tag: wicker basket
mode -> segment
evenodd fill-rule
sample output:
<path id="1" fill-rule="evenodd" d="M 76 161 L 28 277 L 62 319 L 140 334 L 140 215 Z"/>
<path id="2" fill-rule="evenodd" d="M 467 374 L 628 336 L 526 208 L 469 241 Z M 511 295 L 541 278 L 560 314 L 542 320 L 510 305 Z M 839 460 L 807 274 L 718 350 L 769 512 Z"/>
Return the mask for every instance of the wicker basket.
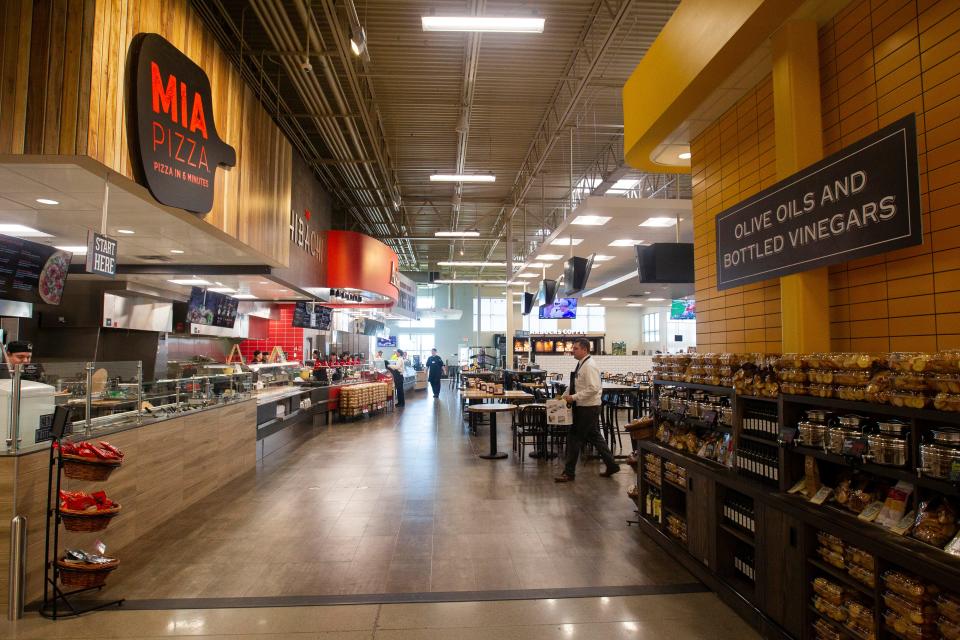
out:
<path id="1" fill-rule="evenodd" d="M 119 559 L 105 564 L 98 564 L 79 562 L 72 562 L 61 559 L 57 561 L 59 577 L 61 584 L 66 587 L 93 588 L 103 586 L 110 573 L 118 567 Z"/>
<path id="2" fill-rule="evenodd" d="M 94 532 L 106 529 L 112 518 L 119 514 L 121 507 L 118 503 L 114 508 L 98 511 L 75 511 L 60 508 L 60 513 L 62 521 L 66 530 L 77 532 Z"/>
<path id="3" fill-rule="evenodd" d="M 114 470 L 121 466 L 121 461 L 107 461 L 67 454 L 63 454 L 63 472 L 66 477 L 73 479 L 92 481 L 102 481 L 107 480 Z"/>

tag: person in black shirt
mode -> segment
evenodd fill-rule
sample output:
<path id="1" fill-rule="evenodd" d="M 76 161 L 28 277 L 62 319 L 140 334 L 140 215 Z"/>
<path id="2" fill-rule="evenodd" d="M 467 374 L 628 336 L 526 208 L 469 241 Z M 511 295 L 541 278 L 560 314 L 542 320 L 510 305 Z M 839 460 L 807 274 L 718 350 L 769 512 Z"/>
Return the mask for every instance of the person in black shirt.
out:
<path id="1" fill-rule="evenodd" d="M 427 359 L 426 364 L 428 372 L 428 379 L 433 391 L 434 398 L 439 398 L 440 391 L 441 379 L 445 369 L 443 361 L 437 354 L 437 348 L 431 349 L 431 356 Z"/>
<path id="2" fill-rule="evenodd" d="M 29 341 L 19 340 L 14 340 L 7 344 L 5 348 L 5 361 L 6 367 L 2 367 L 3 371 L 1 377 L 8 380 L 11 377 L 12 369 L 15 365 L 22 365 L 21 376 L 24 380 L 40 381 L 43 376 L 43 369 L 41 365 L 32 362 L 32 357 L 33 345 Z"/>

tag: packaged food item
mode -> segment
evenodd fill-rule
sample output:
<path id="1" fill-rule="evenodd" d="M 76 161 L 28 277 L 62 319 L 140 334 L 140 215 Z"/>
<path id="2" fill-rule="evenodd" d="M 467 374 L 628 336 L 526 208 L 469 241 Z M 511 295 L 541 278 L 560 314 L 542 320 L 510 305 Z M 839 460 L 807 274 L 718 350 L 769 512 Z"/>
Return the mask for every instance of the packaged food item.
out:
<path id="1" fill-rule="evenodd" d="M 923 392 L 927 391 L 930 387 L 927 381 L 932 377 L 930 374 L 916 373 L 898 373 L 890 377 L 891 384 L 894 389 L 901 390 Z"/>
<path id="2" fill-rule="evenodd" d="M 936 629 L 929 627 L 925 628 L 910 622 L 903 616 L 891 610 L 887 610 L 883 615 L 886 626 L 900 636 L 906 640 L 936 640 L 937 636 Z"/>
<path id="3" fill-rule="evenodd" d="M 885 366 L 887 361 L 886 357 L 876 354 L 872 354 L 864 352 L 853 352 L 849 353 L 836 353 L 828 354 L 830 360 L 836 369 L 851 370 L 867 370 L 879 366 Z"/>
<path id="4" fill-rule="evenodd" d="M 845 640 L 839 631 L 836 630 L 832 625 L 822 618 L 818 618 L 813 625 L 813 629 L 816 639 L 817 640 Z"/>
<path id="5" fill-rule="evenodd" d="M 788 368 L 779 370 L 779 375 L 781 382 L 802 383 L 807 382 L 808 378 L 807 372 L 805 370 L 797 368 Z"/>
<path id="6" fill-rule="evenodd" d="M 847 598 L 847 595 L 841 586 L 823 577 L 818 577 L 813 580 L 812 585 L 813 591 L 829 603 L 839 606 L 843 604 Z"/>
<path id="7" fill-rule="evenodd" d="M 836 552 L 824 547 L 818 547 L 817 552 L 820 555 L 824 562 L 839 569 L 845 569 L 846 567 L 844 557 L 841 553 Z"/>
<path id="8" fill-rule="evenodd" d="M 857 599 L 848 596 L 844 603 L 848 618 L 847 622 L 849 627 L 850 625 L 872 629 L 874 625 L 872 607 Z"/>
<path id="9" fill-rule="evenodd" d="M 919 373 L 931 370 L 932 366 L 931 361 L 934 358 L 929 354 L 917 352 L 897 352 L 889 354 L 889 366 L 893 371 Z"/>
<path id="10" fill-rule="evenodd" d="M 892 570 L 888 570 L 883 573 L 882 580 L 885 586 L 891 591 L 909 600 L 916 602 L 921 602 L 937 594 L 940 591 L 935 586 L 903 572 Z"/>
<path id="11" fill-rule="evenodd" d="M 852 620 L 848 620 L 845 624 L 845 628 L 855 637 L 861 640 L 875 640 L 876 636 L 873 625 L 867 626 L 857 623 Z"/>
<path id="12" fill-rule="evenodd" d="M 867 398 L 867 394 L 866 387 L 838 386 L 835 390 L 835 394 L 838 398 L 851 401 L 865 401 Z"/>
<path id="13" fill-rule="evenodd" d="M 938 595 L 935 600 L 940 615 L 956 623 L 960 624 L 960 596 L 953 593 L 944 592 Z"/>
<path id="14" fill-rule="evenodd" d="M 898 481 L 896 485 L 890 489 L 888 493 L 882 509 L 875 522 L 888 528 L 897 524 L 903 517 L 906 512 L 909 500 L 914 490 L 914 486 L 910 483 L 905 481 Z"/>
<path id="15" fill-rule="evenodd" d="M 816 595 L 813 595 L 813 605 L 816 611 L 837 622 L 844 622 L 847 617 L 847 611 L 841 606 L 835 605 Z"/>
<path id="16" fill-rule="evenodd" d="M 933 404 L 934 408 L 941 411 L 960 412 L 960 395 L 949 393 L 945 393 L 941 392 L 936 395 L 933 400 Z"/>
<path id="17" fill-rule="evenodd" d="M 874 556 L 871 554 L 851 545 L 847 545 L 845 558 L 849 564 L 856 565 L 871 572 L 875 571 L 876 564 Z"/>
<path id="18" fill-rule="evenodd" d="M 926 394 L 917 392 L 900 390 L 902 391 L 891 391 L 888 393 L 889 403 L 894 406 L 921 409 L 925 408 L 932 404 L 932 399 Z"/>
<path id="19" fill-rule="evenodd" d="M 938 621 L 938 629 L 945 640 L 960 640 L 960 623 L 948 619 L 942 616 Z"/>
<path id="20" fill-rule="evenodd" d="M 845 544 L 841 539 L 831 534 L 822 531 L 818 531 L 817 538 L 821 545 L 837 553 L 844 553 L 845 549 Z"/>
<path id="21" fill-rule="evenodd" d="M 832 384 L 834 380 L 834 371 L 831 369 L 812 369 L 808 371 L 808 378 L 811 383 L 822 384 Z"/>
<path id="22" fill-rule="evenodd" d="M 922 503 L 920 505 L 911 535 L 917 539 L 937 547 L 942 547 L 957 534 L 957 512 L 948 498 L 944 497 L 938 497 Z"/>
<path id="23" fill-rule="evenodd" d="M 952 349 L 954 350 L 945 350 L 935 353 L 930 360 L 930 364 L 935 371 L 946 373 L 960 373 L 960 350 Z"/>
<path id="24" fill-rule="evenodd" d="M 844 506 L 851 511 L 858 514 L 862 512 L 868 505 L 878 500 L 879 494 L 876 488 L 872 486 L 869 480 L 861 479 L 857 484 L 849 493 L 849 497 Z"/>
<path id="25" fill-rule="evenodd" d="M 834 388 L 828 384 L 812 384 L 808 386 L 810 396 L 825 398 L 830 398 L 834 397 Z"/>
<path id="26" fill-rule="evenodd" d="M 952 373 L 936 373 L 930 375 L 927 379 L 928 385 L 933 391 L 954 394 L 960 394 L 960 374 Z"/>
<path id="27" fill-rule="evenodd" d="M 858 370 L 840 370 L 833 372 L 833 383 L 839 385 L 859 387 L 865 386 L 872 380 L 872 375 L 870 370 L 856 369 Z"/>
<path id="28" fill-rule="evenodd" d="M 872 588 L 875 587 L 876 581 L 874 572 L 855 565 L 848 566 L 848 574 L 857 581 Z"/>
<path id="29" fill-rule="evenodd" d="M 789 395 L 809 395 L 809 391 L 807 385 L 802 383 L 782 382 L 780 384 L 782 393 Z"/>
<path id="30" fill-rule="evenodd" d="M 887 607 L 905 618 L 911 623 L 919 625 L 929 625 L 934 623 L 938 615 L 938 611 L 936 605 L 929 601 L 923 602 L 912 602 L 890 591 L 883 593 L 882 597 Z"/>

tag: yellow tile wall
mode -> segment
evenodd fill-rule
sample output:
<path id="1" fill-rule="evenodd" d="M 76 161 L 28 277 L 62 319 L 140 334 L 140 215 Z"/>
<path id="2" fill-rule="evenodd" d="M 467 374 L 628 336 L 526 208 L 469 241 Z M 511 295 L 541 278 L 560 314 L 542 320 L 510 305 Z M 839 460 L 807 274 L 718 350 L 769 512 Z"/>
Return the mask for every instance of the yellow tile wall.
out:
<path id="1" fill-rule="evenodd" d="M 923 245 L 830 267 L 831 346 L 836 350 L 930 350 L 960 347 L 960 3 L 955 0 L 854 0 L 819 31 L 824 151 L 827 155 L 909 114 L 916 113 L 924 236 Z M 776 181 L 771 80 L 767 77 L 733 108 L 691 142 L 699 350 L 780 350 L 779 282 L 774 280 L 722 292 L 715 290 L 715 215 Z"/>

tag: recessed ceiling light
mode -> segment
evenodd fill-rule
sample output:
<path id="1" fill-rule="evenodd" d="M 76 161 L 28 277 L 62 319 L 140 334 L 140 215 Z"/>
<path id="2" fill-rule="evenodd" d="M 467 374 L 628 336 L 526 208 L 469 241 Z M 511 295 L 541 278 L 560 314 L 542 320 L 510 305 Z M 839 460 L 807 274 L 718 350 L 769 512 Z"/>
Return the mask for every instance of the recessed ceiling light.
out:
<path id="1" fill-rule="evenodd" d="M 563 258 L 563 256 L 558 254 L 541 254 L 537 256 L 537 259 L 546 261 L 550 261 L 559 260 Z"/>
<path id="2" fill-rule="evenodd" d="M 643 295 L 649 295 L 652 293 L 649 291 L 645 291 L 644 290 Z"/>
<path id="3" fill-rule="evenodd" d="M 580 244 L 584 240 L 579 238 L 559 237 L 551 241 L 551 245 L 558 246 L 575 246 Z"/>
<path id="4" fill-rule="evenodd" d="M 271 283 L 268 281 L 260 281 L 259 284 L 263 285 L 267 285 Z"/>
<path id="5" fill-rule="evenodd" d="M 645 306 L 641 303 L 628 303 L 627 306 L 630 307 L 642 307 Z"/>
<path id="6" fill-rule="evenodd" d="M 553 263 L 537 262 L 528 263 L 528 267 L 533 268 L 549 268 L 553 266 Z"/>
<path id="7" fill-rule="evenodd" d="M 248 293 L 239 293 L 232 296 L 237 299 L 254 299 L 257 297 L 253 295 Z"/>
<path id="8" fill-rule="evenodd" d="M 74 254 L 81 255 L 86 254 L 87 250 L 87 245 L 69 246 L 59 246 L 59 245 L 54 248 L 64 251 L 70 252 Z"/>
<path id="9" fill-rule="evenodd" d="M 625 247 L 634 246 L 642 243 L 642 240 L 624 239 L 619 239 L 613 241 L 608 244 L 608 246 L 617 247 Z"/>
<path id="10" fill-rule="evenodd" d="M 127 229 L 117 229 L 117 233 L 122 234 L 128 235 L 132 235 L 135 234 L 135 231 Z"/>
<path id="11" fill-rule="evenodd" d="M 3 234 L 15 237 L 28 238 L 32 237 L 43 238 L 55 237 L 52 235 L 24 225 L 18 224 L 0 224 L 0 234 Z"/>
<path id="12" fill-rule="evenodd" d="M 37 198 L 35 202 L 46 205 L 58 205 L 59 203 L 60 202 L 52 199 L 44 198 Z"/>
<path id="13" fill-rule="evenodd" d="M 674 226 L 677 222 L 677 218 L 667 217 L 651 217 L 639 225 L 641 227 L 667 227 Z"/>
<path id="14" fill-rule="evenodd" d="M 171 279 L 167 281 L 174 284 L 188 286 L 199 286 L 208 285 L 211 283 L 203 279 L 195 278 L 197 279 Z"/>
<path id="15" fill-rule="evenodd" d="M 435 231 L 435 237 L 479 237 L 480 235 L 479 231 Z"/>
<path id="16" fill-rule="evenodd" d="M 593 257 L 594 263 L 598 262 L 602 262 L 612 260 L 616 257 L 608 255 L 598 254 Z"/>
<path id="17" fill-rule="evenodd" d="M 678 154 L 678 158 L 684 160 L 690 159 L 691 157 L 691 153 L 689 152 L 685 152 Z"/>
<path id="18" fill-rule="evenodd" d="M 169 252 L 173 254 L 183 254 L 186 253 L 182 250 L 175 249 L 171 249 Z"/>
<path id="19" fill-rule="evenodd" d="M 658 302 L 665 301 L 665 299 L 663 298 L 648 298 L 648 302 Z"/>
<path id="20" fill-rule="evenodd" d="M 601 300 L 604 301 L 616 301 L 619 299 L 616 297 L 602 297 Z"/>
<path id="21" fill-rule="evenodd" d="M 517 274 L 518 277 L 525 278 L 534 278 L 538 277 L 538 274 L 527 272 L 529 273 L 523 273 Z"/>
<path id="22" fill-rule="evenodd" d="M 606 223 L 613 218 L 607 216 L 587 215 L 580 215 L 572 220 L 571 224 L 587 226 L 598 226 L 606 224 Z"/>
<path id="23" fill-rule="evenodd" d="M 210 287 L 206 290 L 212 292 L 228 294 L 235 293 L 234 289 L 227 287 Z"/>
<path id="24" fill-rule="evenodd" d="M 544 29 L 545 19 L 541 18 L 477 16 L 421 16 L 423 31 L 493 32 L 510 33 L 542 33 Z"/>
<path id="25" fill-rule="evenodd" d="M 430 176 L 430 182 L 457 182 L 468 183 L 472 182 L 477 183 L 490 183 L 495 182 L 497 176 L 490 174 L 434 174 Z"/>
<path id="26" fill-rule="evenodd" d="M 598 306 L 602 306 L 598 303 L 587 303 L 586 306 L 591 306 L 595 307 Z"/>

